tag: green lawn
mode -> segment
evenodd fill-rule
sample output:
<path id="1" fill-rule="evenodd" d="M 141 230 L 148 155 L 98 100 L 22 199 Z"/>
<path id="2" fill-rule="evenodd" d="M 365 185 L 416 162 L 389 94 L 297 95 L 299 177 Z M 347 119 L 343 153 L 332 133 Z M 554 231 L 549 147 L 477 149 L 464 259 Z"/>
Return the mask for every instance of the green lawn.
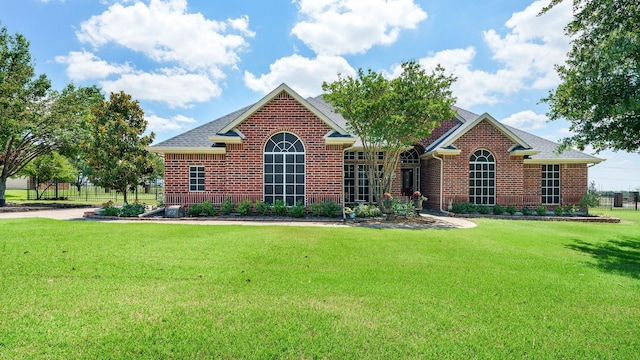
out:
<path id="1" fill-rule="evenodd" d="M 65 222 L 39 219 L 0 220 L 0 359 L 49 358 L 53 359 L 274 358 L 388 359 L 411 358 L 436 358 L 627 359 L 639 357 L 640 321 L 640 212 L 615 212 L 624 221 L 620 224 L 589 224 L 477 219 L 478 228 L 459 230 L 379 230 L 363 228 L 329 228 L 214 226 L 132 223 Z"/>

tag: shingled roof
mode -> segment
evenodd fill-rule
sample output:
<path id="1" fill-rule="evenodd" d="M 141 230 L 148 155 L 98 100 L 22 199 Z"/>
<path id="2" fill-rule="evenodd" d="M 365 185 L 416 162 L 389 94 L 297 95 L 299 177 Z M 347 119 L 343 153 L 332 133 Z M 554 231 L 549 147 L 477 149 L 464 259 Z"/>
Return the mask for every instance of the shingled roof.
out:
<path id="1" fill-rule="evenodd" d="M 479 115 L 464 109 L 454 106 L 459 124 L 448 132 L 428 145 L 424 153 L 431 153 L 441 150 L 450 151 L 455 148 L 453 142 L 476 125 L 479 121 L 486 120 L 490 122 L 514 141 L 515 148 L 527 154 L 526 158 L 528 162 L 565 162 L 598 163 L 604 160 L 575 150 L 568 150 L 561 153 L 556 152 L 559 145 L 556 143 L 510 126 L 502 124 L 488 114 Z M 236 122 L 265 101 L 269 99 L 269 95 L 257 102 L 238 110 L 154 145 L 149 148 L 157 152 L 188 152 L 193 153 L 214 151 L 225 147 L 224 143 L 216 143 L 210 139 L 214 136 L 216 140 L 223 139 L 227 136 L 236 138 L 240 135 L 232 131 L 223 130 L 232 126 Z M 347 122 L 341 114 L 334 112 L 329 104 L 320 96 L 303 99 L 287 86 L 283 84 L 273 92 L 281 89 L 290 92 L 308 108 L 332 124 L 335 130 L 329 137 L 349 137 L 347 130 Z M 358 139 L 354 146 L 362 146 Z"/>

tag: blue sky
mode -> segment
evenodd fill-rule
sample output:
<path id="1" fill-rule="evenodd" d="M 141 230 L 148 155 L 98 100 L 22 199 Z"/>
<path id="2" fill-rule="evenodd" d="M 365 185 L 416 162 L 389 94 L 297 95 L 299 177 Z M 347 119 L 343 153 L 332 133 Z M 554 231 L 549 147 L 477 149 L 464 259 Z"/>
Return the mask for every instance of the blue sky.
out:
<path id="1" fill-rule="evenodd" d="M 377 70 L 393 76 L 403 60 L 418 60 L 427 70 L 439 63 L 459 78 L 453 87 L 458 106 L 480 114 L 487 112 L 500 121 L 554 141 L 569 134 L 568 123 L 561 121 L 547 122 L 547 107 L 539 102 L 558 82 L 553 65 L 563 63 L 570 44 L 562 29 L 571 17 L 570 0 L 541 17 L 535 16 L 549 0 L 489 0 L 481 1 L 455 0 L 245 0 L 225 1 L 192 0 L 0 0 L 0 22 L 12 33 L 21 33 L 29 39 L 38 74 L 45 73 L 59 89 L 71 81 L 79 85 L 97 84 L 107 92 L 123 90 L 139 100 L 158 142 L 257 101 L 283 81 L 304 96 L 320 95 L 322 81 L 333 81 L 339 73 L 352 76 L 358 68 Z M 590 169 L 590 179 L 602 190 L 630 190 L 640 186 L 640 155 L 606 151 L 596 155 L 608 160 Z"/>

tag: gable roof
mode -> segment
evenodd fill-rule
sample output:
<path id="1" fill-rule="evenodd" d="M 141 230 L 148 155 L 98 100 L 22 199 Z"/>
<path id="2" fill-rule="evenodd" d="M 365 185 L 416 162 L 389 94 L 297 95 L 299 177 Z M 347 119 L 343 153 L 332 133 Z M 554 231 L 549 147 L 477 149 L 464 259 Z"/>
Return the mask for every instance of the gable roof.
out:
<path id="1" fill-rule="evenodd" d="M 481 121 L 486 120 L 509 138 L 516 144 L 510 151 L 515 155 L 525 155 L 524 163 L 598 163 L 604 160 L 573 149 L 566 150 L 561 153 L 556 152 L 560 144 L 558 144 L 535 135 L 501 123 L 487 113 L 480 115 L 475 114 L 471 112 L 454 106 L 454 110 L 458 112 L 456 117 L 461 123 L 436 140 L 425 149 L 425 154 L 438 154 L 438 153 L 455 155 L 457 150 L 453 144 L 456 140 L 469 131 Z"/>
<path id="2" fill-rule="evenodd" d="M 346 120 L 341 116 L 331 111 L 328 105 L 322 101 L 321 97 L 304 99 L 284 83 L 257 102 L 195 128 L 154 145 L 150 146 L 150 150 L 160 153 L 215 153 L 224 154 L 226 149 L 225 143 L 238 143 L 245 136 L 237 130 L 237 126 L 248 118 L 270 101 L 284 91 L 333 129 L 324 137 L 328 144 L 334 141 L 351 143 L 356 141 L 346 130 Z"/>

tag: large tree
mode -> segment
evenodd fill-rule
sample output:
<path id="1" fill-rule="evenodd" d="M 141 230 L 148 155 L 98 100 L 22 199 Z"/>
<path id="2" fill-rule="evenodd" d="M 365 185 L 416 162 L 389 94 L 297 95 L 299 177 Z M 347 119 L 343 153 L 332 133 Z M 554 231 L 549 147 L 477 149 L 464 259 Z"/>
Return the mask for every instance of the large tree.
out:
<path id="1" fill-rule="evenodd" d="M 429 75 L 415 60 L 402 63 L 402 73 L 396 78 L 389 80 L 380 73 L 371 70 L 365 71 L 359 68 L 357 77 L 340 77 L 337 81 L 330 83 L 323 83 L 324 97 L 346 120 L 350 131 L 361 139 L 368 171 L 368 177 L 375 199 L 382 206 L 386 205 L 380 200 L 385 192 L 390 192 L 394 173 L 402 152 L 411 148 L 421 140 L 428 138 L 441 121 L 449 119 L 456 114 L 451 108 L 455 100 L 450 89 L 455 78 L 444 74 L 444 69 L 439 66 Z M 380 164 L 378 153 L 384 153 L 383 159 Z"/>
<path id="2" fill-rule="evenodd" d="M 566 64 L 556 67 L 562 83 L 544 99 L 550 106 L 549 116 L 551 120 L 566 119 L 570 122 L 570 130 L 576 134 L 563 140 L 564 147 L 574 145 L 583 150 L 586 145 L 590 144 L 598 151 L 609 149 L 633 152 L 640 150 L 640 5 L 637 0 L 573 0 L 573 18 L 564 31 L 571 37 L 572 45 Z M 564 0 L 552 0 L 542 14 L 563 1 Z"/>
<path id="3" fill-rule="evenodd" d="M 153 132 L 148 135 L 144 135 L 147 124 L 144 114 L 137 101 L 132 100 L 131 96 L 121 91 L 117 93 L 111 93 L 109 101 L 105 101 L 92 110 L 93 116 L 90 121 L 93 134 L 90 140 L 84 143 L 84 147 L 87 153 L 87 164 L 95 171 L 89 176 L 94 183 L 107 188 L 111 188 L 123 194 L 124 202 L 127 203 L 127 193 L 136 189 L 137 185 L 142 183 L 145 176 L 153 173 L 153 163 L 146 148 L 151 144 L 155 136 Z"/>
<path id="4" fill-rule="evenodd" d="M 76 146 L 85 134 L 82 130 L 93 105 L 102 100 L 102 95 L 96 87 L 85 88 L 68 85 L 61 91 L 52 90 L 50 82 L 45 75 L 36 76 L 30 54 L 28 41 L 20 34 L 10 35 L 4 26 L 0 31 L 0 206 L 5 206 L 5 198 L 6 182 L 8 178 L 19 173 L 27 164 L 37 157 L 52 151 L 67 152 Z"/>

